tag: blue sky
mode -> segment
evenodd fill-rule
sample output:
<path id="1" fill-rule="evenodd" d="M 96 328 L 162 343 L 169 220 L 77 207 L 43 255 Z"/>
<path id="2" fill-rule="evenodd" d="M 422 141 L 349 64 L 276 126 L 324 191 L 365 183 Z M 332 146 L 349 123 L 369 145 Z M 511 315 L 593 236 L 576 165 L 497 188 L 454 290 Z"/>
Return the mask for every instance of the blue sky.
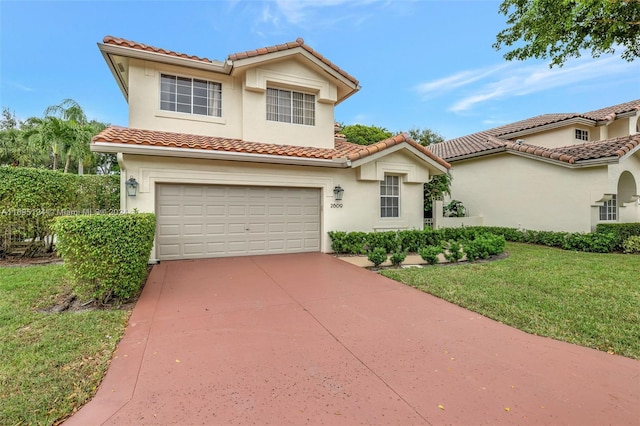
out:
<path id="1" fill-rule="evenodd" d="M 395 132 L 415 127 L 433 129 L 447 138 L 460 136 L 540 114 L 556 112 L 583 112 L 640 98 L 640 61 L 628 63 L 616 54 L 593 59 L 588 54 L 559 68 L 550 69 L 545 61 L 508 62 L 491 47 L 497 33 L 505 27 L 505 17 L 498 14 L 499 1 L 468 1 L 446 0 L 419 1 L 329 0 L 273 1 L 14 1 L 0 0 L 0 105 L 14 111 L 19 118 L 41 116 L 46 107 L 70 97 L 80 103 L 91 119 L 127 126 L 127 105 L 96 46 L 108 34 L 159 47 L 213 59 L 225 59 L 228 54 L 303 38 L 307 44 L 360 80 L 362 90 L 336 107 L 336 120 L 348 124 L 378 125 Z"/>

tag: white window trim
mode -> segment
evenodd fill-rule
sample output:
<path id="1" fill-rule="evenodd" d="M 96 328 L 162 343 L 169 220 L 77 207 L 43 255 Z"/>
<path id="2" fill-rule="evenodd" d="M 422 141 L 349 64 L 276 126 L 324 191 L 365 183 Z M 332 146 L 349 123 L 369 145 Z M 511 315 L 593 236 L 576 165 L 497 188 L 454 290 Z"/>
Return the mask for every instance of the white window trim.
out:
<path id="1" fill-rule="evenodd" d="M 401 176 L 392 174 L 385 174 L 383 180 L 379 182 L 379 216 L 381 220 L 396 220 L 401 218 L 402 211 L 401 210 L 401 182 L 402 184 Z M 383 208 L 388 209 L 392 209 L 395 207 L 391 206 L 392 207 L 387 206 L 383 207 L 383 198 L 397 198 L 397 211 L 398 211 L 396 216 L 383 216 Z M 386 179 L 389 177 L 397 179 L 397 195 L 382 194 L 382 186 L 385 185 L 386 187 Z"/>
<path id="2" fill-rule="evenodd" d="M 576 140 L 579 140 L 584 142 L 588 142 L 589 140 L 590 135 L 589 134 L 589 130 L 588 130 L 576 128 L 574 130 L 574 136 Z M 579 137 L 579 132 L 582 136 L 583 133 L 585 137 L 586 135 L 586 139 L 584 139 L 581 137 Z"/>
<path id="3" fill-rule="evenodd" d="M 604 202 L 602 206 L 599 206 L 598 217 L 600 222 L 615 222 L 618 220 L 618 216 L 619 212 L 617 202 L 617 195 L 613 194 L 611 199 Z M 603 220 L 603 216 L 605 217 Z"/>
<path id="4" fill-rule="evenodd" d="M 270 122 L 274 122 L 312 127 L 316 126 L 316 111 L 317 95 L 314 93 L 272 86 L 268 86 L 266 90 L 265 104 L 266 120 Z M 279 95 L 280 92 L 288 92 L 291 94 L 290 101 L 290 105 L 288 117 L 289 121 L 277 119 L 269 118 L 270 114 L 269 107 L 269 90 L 277 90 Z M 294 102 L 293 95 L 294 93 L 303 95 L 302 123 L 298 123 L 294 122 Z M 310 96 L 313 97 L 313 106 L 311 120 L 312 120 L 312 124 L 303 123 L 306 119 L 305 112 L 308 111 L 304 106 L 306 96 Z M 274 113 L 276 117 L 284 116 L 281 112 L 278 111 Z M 278 95 L 277 100 L 281 99 Z"/>
<path id="5" fill-rule="evenodd" d="M 223 96 L 223 83 L 219 81 L 211 80 L 205 78 L 195 77 L 189 75 L 167 72 L 160 72 L 158 82 L 158 113 L 155 115 L 162 116 L 166 114 L 172 118 L 179 118 L 179 116 L 188 117 L 201 121 L 212 121 L 217 122 L 224 117 Z M 162 76 L 189 79 L 191 80 L 191 112 L 171 111 L 173 110 L 162 109 Z M 193 112 L 194 103 L 193 102 L 193 81 L 195 80 L 202 81 L 219 85 L 220 89 L 220 115 L 199 114 Z M 174 103 L 177 105 L 177 97 Z M 173 116 L 174 113 L 177 116 Z M 207 99 L 209 101 L 208 96 Z"/>

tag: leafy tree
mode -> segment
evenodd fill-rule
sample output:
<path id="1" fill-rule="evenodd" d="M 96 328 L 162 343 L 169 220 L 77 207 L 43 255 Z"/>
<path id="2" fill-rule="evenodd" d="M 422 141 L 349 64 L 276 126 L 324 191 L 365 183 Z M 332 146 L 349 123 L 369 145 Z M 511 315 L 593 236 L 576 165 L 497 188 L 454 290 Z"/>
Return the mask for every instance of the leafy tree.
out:
<path id="1" fill-rule="evenodd" d="M 370 145 L 392 137 L 392 133 L 385 128 L 374 126 L 368 126 L 359 124 L 342 126 L 342 134 L 344 134 L 348 142 L 349 142 L 361 145 Z"/>
<path id="2" fill-rule="evenodd" d="M 425 217 L 432 217 L 433 198 L 440 198 L 446 195 L 450 195 L 450 190 L 452 178 L 450 171 L 444 174 L 432 176 L 431 180 L 424 184 L 424 195 L 423 199 L 424 205 L 424 213 Z M 411 128 L 408 133 L 412 139 L 424 146 L 442 142 L 444 141 L 444 137 L 437 132 L 430 129 Z"/>
<path id="3" fill-rule="evenodd" d="M 64 163 L 64 172 L 75 171 L 76 164 L 79 173 L 86 168 L 88 172 L 95 172 L 99 170 L 108 173 L 117 168 L 117 162 L 114 155 L 107 154 L 97 155 L 90 152 L 90 141 L 93 136 L 105 128 L 105 124 L 94 120 L 89 121 L 78 103 L 70 99 L 65 99 L 60 104 L 51 106 L 46 109 L 43 118 L 31 117 L 20 123 L 6 107 L 0 118 L 0 165 L 10 164 L 16 166 L 44 167 L 56 170 Z"/>
<path id="4" fill-rule="evenodd" d="M 411 128 L 408 133 L 413 140 L 419 143 L 424 146 L 427 146 L 432 144 L 439 143 L 444 141 L 444 137 L 437 132 L 430 129 Z"/>
<path id="5" fill-rule="evenodd" d="M 556 65 L 562 66 L 568 58 L 581 56 L 581 50 L 590 50 L 593 57 L 614 52 L 616 47 L 623 48 L 622 58 L 631 61 L 640 57 L 640 0 L 503 0 L 498 11 L 506 16 L 509 27 L 498 33 L 493 47 L 498 50 L 504 46 L 519 45 L 504 55 L 507 60 L 524 60 L 530 58 L 551 59 L 551 66 Z"/>

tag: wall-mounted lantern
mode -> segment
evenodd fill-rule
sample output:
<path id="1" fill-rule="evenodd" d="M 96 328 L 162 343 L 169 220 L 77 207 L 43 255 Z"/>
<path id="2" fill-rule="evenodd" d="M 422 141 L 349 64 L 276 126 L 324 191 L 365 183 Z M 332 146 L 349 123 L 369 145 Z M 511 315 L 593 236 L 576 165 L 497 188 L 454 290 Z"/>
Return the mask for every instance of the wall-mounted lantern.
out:
<path id="1" fill-rule="evenodd" d="M 343 198 L 344 189 L 339 185 L 338 185 L 336 186 L 335 186 L 333 191 L 335 200 L 337 201 L 341 201 Z"/>
<path id="2" fill-rule="evenodd" d="M 126 187 L 126 191 L 128 196 L 135 197 L 137 193 L 138 183 L 135 178 L 132 175 L 125 183 Z"/>

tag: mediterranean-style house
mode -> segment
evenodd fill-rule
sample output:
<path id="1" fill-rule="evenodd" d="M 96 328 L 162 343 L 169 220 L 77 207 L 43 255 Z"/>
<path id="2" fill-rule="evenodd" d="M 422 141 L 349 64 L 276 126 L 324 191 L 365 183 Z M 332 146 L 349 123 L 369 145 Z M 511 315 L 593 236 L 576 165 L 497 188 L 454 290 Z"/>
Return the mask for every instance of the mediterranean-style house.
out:
<path id="1" fill-rule="evenodd" d="M 334 107 L 361 89 L 358 81 L 299 39 L 293 42 L 232 54 L 222 61 L 187 55 L 107 35 L 98 46 L 128 104 L 129 110 L 129 127 L 109 127 L 92 139 L 91 151 L 116 153 L 121 170 L 121 208 L 128 211 L 153 212 L 157 215 L 156 239 L 150 261 L 227 256 L 318 251 L 329 252 L 331 247 L 327 232 L 333 230 L 363 231 L 423 228 L 423 185 L 434 175 L 445 173 L 450 165 L 404 134 L 368 146 L 352 145 L 335 133 Z"/>
<path id="2" fill-rule="evenodd" d="M 640 222 L 639 190 L 640 176 L 640 99 L 584 113 L 546 114 L 439 143 L 430 147 L 433 152 L 452 164 L 452 185 L 451 198 L 462 202 L 471 214 L 482 218 L 482 223 L 487 226 L 502 226 L 538 230 L 590 232 L 600 223 L 623 222 Z"/>

